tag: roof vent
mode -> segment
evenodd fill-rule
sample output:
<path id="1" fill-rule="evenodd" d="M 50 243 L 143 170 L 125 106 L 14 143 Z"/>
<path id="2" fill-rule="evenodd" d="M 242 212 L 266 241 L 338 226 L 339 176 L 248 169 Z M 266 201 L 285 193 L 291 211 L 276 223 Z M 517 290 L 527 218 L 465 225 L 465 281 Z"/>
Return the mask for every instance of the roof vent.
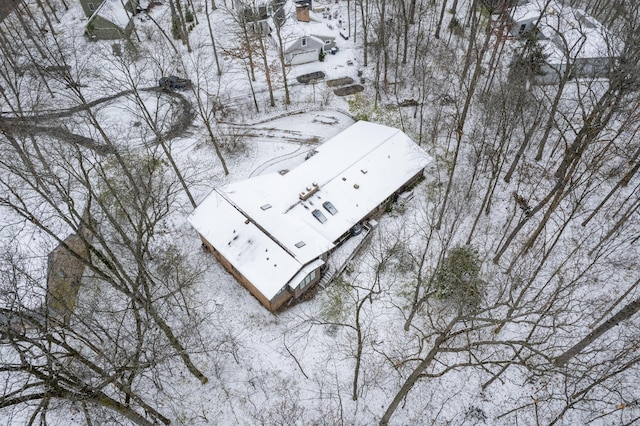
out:
<path id="1" fill-rule="evenodd" d="M 305 246 L 307 244 L 303 241 L 300 241 L 294 245 L 298 248 L 301 248 Z"/>
<path id="2" fill-rule="evenodd" d="M 359 189 L 359 185 L 357 183 L 352 186 L 356 189 Z"/>
<path id="3" fill-rule="evenodd" d="M 367 174 L 368 170 L 366 169 L 361 169 L 361 173 L 363 174 Z"/>
<path id="4" fill-rule="evenodd" d="M 270 209 L 272 206 L 271 205 L 267 203 L 267 204 L 262 205 L 260 208 L 264 211 Z"/>
<path id="5" fill-rule="evenodd" d="M 314 194 L 320 190 L 319 186 L 317 183 L 313 183 L 311 188 L 307 187 L 305 191 L 300 193 L 299 196 L 300 200 L 305 201 L 311 197 Z"/>

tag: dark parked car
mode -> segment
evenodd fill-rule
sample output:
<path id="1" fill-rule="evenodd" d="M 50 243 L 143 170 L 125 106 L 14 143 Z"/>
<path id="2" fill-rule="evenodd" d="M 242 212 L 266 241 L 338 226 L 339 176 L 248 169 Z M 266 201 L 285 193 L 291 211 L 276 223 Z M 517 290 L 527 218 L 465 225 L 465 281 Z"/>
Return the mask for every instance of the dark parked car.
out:
<path id="1" fill-rule="evenodd" d="M 158 80 L 158 84 L 160 88 L 165 90 L 170 89 L 185 89 L 189 87 L 192 81 L 173 75 L 166 77 L 164 77 Z"/>

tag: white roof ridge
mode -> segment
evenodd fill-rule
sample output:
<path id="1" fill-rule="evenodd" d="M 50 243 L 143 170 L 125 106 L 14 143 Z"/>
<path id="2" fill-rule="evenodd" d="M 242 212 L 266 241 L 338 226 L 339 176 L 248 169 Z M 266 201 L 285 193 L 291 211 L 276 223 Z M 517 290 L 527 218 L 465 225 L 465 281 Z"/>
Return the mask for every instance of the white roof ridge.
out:
<path id="1" fill-rule="evenodd" d="M 341 170 L 332 177 L 322 184 L 319 184 L 320 189 L 321 188 L 335 179 L 349 169 L 354 165 L 362 159 L 360 158 L 354 158 L 352 162 L 347 165 Z M 388 141 L 398 135 L 398 133 L 404 133 L 400 129 L 394 128 L 395 132 L 385 139 L 381 140 L 375 148 L 371 149 L 370 153 L 371 152 L 378 149 L 382 146 Z M 321 148 L 321 144 L 320 146 L 317 148 Z"/>
<path id="2" fill-rule="evenodd" d="M 124 0 L 103 0 L 100 4 L 89 18 L 89 22 L 97 16 L 99 16 L 116 25 L 124 26 L 126 23 L 120 20 L 125 17 L 128 22 L 132 19 L 132 14 L 128 11 Z M 119 11 L 115 11 L 114 7 L 121 8 Z M 119 12 L 124 12 L 124 17 L 123 15 Z"/>
<path id="3" fill-rule="evenodd" d="M 297 262 L 303 265 L 297 258 L 296 255 L 279 240 L 253 219 L 250 214 L 246 212 L 235 203 L 232 198 L 227 196 L 225 193 L 220 191 L 219 192 L 217 188 L 213 190 L 220 195 L 224 199 L 235 209 L 239 212 L 250 222 L 255 226 L 265 235 L 281 248 L 288 254 Z"/>

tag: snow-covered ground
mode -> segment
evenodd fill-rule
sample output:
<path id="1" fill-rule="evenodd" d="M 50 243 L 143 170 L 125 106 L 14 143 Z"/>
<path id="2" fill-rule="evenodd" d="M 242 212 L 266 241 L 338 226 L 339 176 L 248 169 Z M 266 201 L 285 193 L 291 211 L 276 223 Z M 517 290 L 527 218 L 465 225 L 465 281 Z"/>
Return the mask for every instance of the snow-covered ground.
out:
<path id="1" fill-rule="evenodd" d="M 116 96 L 91 108 L 99 124 L 118 149 L 141 158 L 153 154 L 164 159 L 148 117 L 160 135 L 167 134 L 180 119 L 193 113 L 191 122 L 165 141 L 197 204 L 218 186 L 260 174 L 295 168 L 314 147 L 353 124 L 356 115 L 403 128 L 437 159 L 411 201 L 385 214 L 364 248 L 331 285 L 276 315 L 269 313 L 206 251 L 186 218 L 194 210 L 183 192 L 167 196 L 171 208 L 150 245 L 156 249 L 164 247 L 185 257 L 184 267 L 203 272 L 183 291 L 193 319 L 184 310 L 168 308 L 170 325 L 175 326 L 195 365 L 210 379 L 205 385 L 188 373 L 177 357 L 168 357 L 136 383 L 136 391 L 174 424 L 365 425 L 377 423 L 409 376 L 433 348 L 440 348 L 392 417 L 392 424 L 565 424 L 628 424 L 638 417 L 638 368 L 633 362 L 622 375 L 614 372 L 637 357 L 637 319 L 610 331 L 589 351 L 564 370 L 554 367 L 550 361 L 598 325 L 616 298 L 638 299 L 637 210 L 608 244 L 598 245 L 637 192 L 636 177 L 586 229 L 581 224 L 601 198 L 629 168 L 632 143 L 594 157 L 595 173 L 583 164 L 572 183 L 578 189 L 565 199 L 530 249 L 521 249 L 537 227 L 532 219 L 500 259 L 492 260 L 510 232 L 549 191 L 565 145 L 570 144 L 587 119 L 590 106 L 608 89 L 606 81 L 569 83 L 560 99 L 564 116 L 558 120 L 565 139 L 552 132 L 543 162 L 533 161 L 535 147 L 530 148 L 508 184 L 502 179 L 511 162 L 503 163 L 503 152 L 514 158 L 532 120 L 520 118 L 493 93 L 483 93 L 461 132 L 462 149 L 443 219 L 438 218 L 452 165 L 459 115 L 466 96 L 452 70 L 459 71 L 464 61 L 464 42 L 449 33 L 440 41 L 431 36 L 441 8 L 421 3 L 421 29 L 411 33 L 424 47 L 417 67 L 401 65 L 398 78 L 382 88 L 376 103 L 374 81 L 381 65 L 371 53 L 365 68 L 362 47 L 362 20 L 358 18 L 358 39 L 344 40 L 346 7 L 359 2 L 314 1 L 337 15 L 330 20 L 339 50 L 325 60 L 286 68 L 292 103 L 285 104 L 283 80 L 275 44 L 266 42 L 276 105 L 271 106 L 262 57 L 254 56 L 256 81 L 250 80 L 248 58 L 239 51 L 237 26 L 226 7 L 231 1 L 216 0 L 217 10 L 209 12 L 222 72 L 218 75 L 203 3 L 194 1 L 198 23 L 189 34 L 192 51 L 178 41 L 169 44 L 156 25 L 169 30 L 172 16 L 167 2 L 135 17 L 134 45 L 122 44 L 123 56 L 114 55 L 111 41 L 90 42 L 82 36 L 86 20 L 78 3 L 58 10 L 57 37 L 86 102 Z M 7 266 L 17 258 L 35 280 L 12 283 L 32 307 L 43 303 L 48 255 L 72 227 L 35 196 L 24 202 L 55 232 L 49 236 L 21 214 L 0 202 L 3 279 L 7 282 L 20 275 Z M 456 317 L 456 307 L 436 295 L 430 280 L 448 249 L 468 242 L 478 251 L 482 264 L 484 305 L 472 315 Z M 50 88 L 33 86 L 37 74 L 16 75 L 25 112 L 60 113 L 60 117 L 31 124 L 43 127 L 59 126 L 81 137 L 104 141 L 96 125 L 83 111 L 68 110 L 80 104 L 69 83 L 50 78 Z M 64 164 L 76 165 L 69 140 L 51 137 L 44 131 L 36 136 L 53 152 L 60 152 L 52 175 L 63 176 L 81 169 L 64 170 Z M 87 424 L 81 404 L 53 401 L 46 424 Z M 78 299 L 88 309 L 117 298 L 90 273 Z M 160 77 L 173 74 L 190 78 L 195 88 L 172 96 L 161 91 L 141 90 L 138 99 L 129 90 L 155 88 Z M 337 97 L 325 81 L 349 76 L 359 83 L 362 74 L 365 89 L 359 96 Z M 0 424 L 26 424 L 38 403 L 0 411 Z M 108 166 L 114 160 L 97 150 L 85 150 L 83 166 Z M 539 87 L 527 92 L 533 103 L 553 100 L 553 88 Z M 519 124 L 503 139 L 495 121 L 502 115 Z M 317 71 L 325 72 L 326 78 L 313 84 L 299 84 L 295 77 Z M 407 324 L 414 301 L 433 292 Z M 602 149 L 616 132 L 608 130 L 592 149 Z M 224 173 L 212 139 L 219 144 L 230 174 Z M 92 424 L 115 424 L 111 416 L 96 414 Z M 3 190 L 9 188 L 13 178 L 3 163 Z M 86 202 L 82 188 L 71 189 L 78 206 Z M 4 99 L 0 103 L 4 119 L 14 117 Z M 419 106 L 396 107 L 404 98 L 416 100 Z M 457 16 L 464 17 L 469 5 L 461 1 Z M 514 51 L 514 42 L 509 40 L 503 50 Z M 506 72 L 506 58 L 495 67 Z M 4 347 L 3 362 L 13 361 Z"/>

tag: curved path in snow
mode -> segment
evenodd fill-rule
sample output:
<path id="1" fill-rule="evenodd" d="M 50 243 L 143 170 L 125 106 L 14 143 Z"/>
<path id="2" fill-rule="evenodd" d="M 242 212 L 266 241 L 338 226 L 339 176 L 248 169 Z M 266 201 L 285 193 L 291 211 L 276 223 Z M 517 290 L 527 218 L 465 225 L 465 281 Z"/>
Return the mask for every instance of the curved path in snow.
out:
<path id="1" fill-rule="evenodd" d="M 260 174 L 270 167 L 285 160 L 298 156 L 304 145 L 300 143 L 296 150 L 292 152 L 275 157 L 261 164 L 252 171 L 249 176 L 252 177 Z"/>
<path id="2" fill-rule="evenodd" d="M 0 125 L 7 125 L 25 135 L 48 135 L 60 140 L 88 148 L 102 155 L 112 152 L 112 146 L 98 142 L 91 138 L 71 132 L 63 127 L 41 125 L 40 123 L 70 116 L 79 112 L 85 111 L 96 106 L 133 93 L 133 90 L 125 90 L 110 96 L 97 99 L 86 104 L 50 113 L 37 113 L 31 116 L 17 117 L 4 117 L 0 115 Z M 185 96 L 174 91 L 164 91 L 157 87 L 150 87 L 137 90 L 141 92 L 158 92 L 178 100 L 181 107 L 181 113 L 168 130 L 162 137 L 166 140 L 172 139 L 183 134 L 196 117 L 191 104 Z"/>
<path id="3" fill-rule="evenodd" d="M 255 176 L 263 173 L 279 163 L 285 163 L 283 168 L 287 168 L 286 161 L 303 155 L 307 150 L 328 138 L 338 133 L 342 129 L 335 130 L 334 126 L 342 128 L 345 120 L 350 121 L 355 120 L 347 113 L 332 109 L 326 110 L 310 110 L 291 112 L 276 117 L 251 124 L 235 124 L 227 123 L 227 126 L 232 127 L 237 131 L 241 131 L 244 136 L 264 141 L 274 140 L 280 142 L 287 142 L 297 145 L 296 149 L 290 152 L 273 157 L 255 167 L 248 176 Z M 295 116 L 305 116 L 311 119 L 311 123 L 316 123 L 312 126 L 303 125 L 302 130 L 282 128 L 277 125 L 278 121 L 284 119 L 296 122 Z M 327 131 L 330 127 L 331 131 Z"/>

